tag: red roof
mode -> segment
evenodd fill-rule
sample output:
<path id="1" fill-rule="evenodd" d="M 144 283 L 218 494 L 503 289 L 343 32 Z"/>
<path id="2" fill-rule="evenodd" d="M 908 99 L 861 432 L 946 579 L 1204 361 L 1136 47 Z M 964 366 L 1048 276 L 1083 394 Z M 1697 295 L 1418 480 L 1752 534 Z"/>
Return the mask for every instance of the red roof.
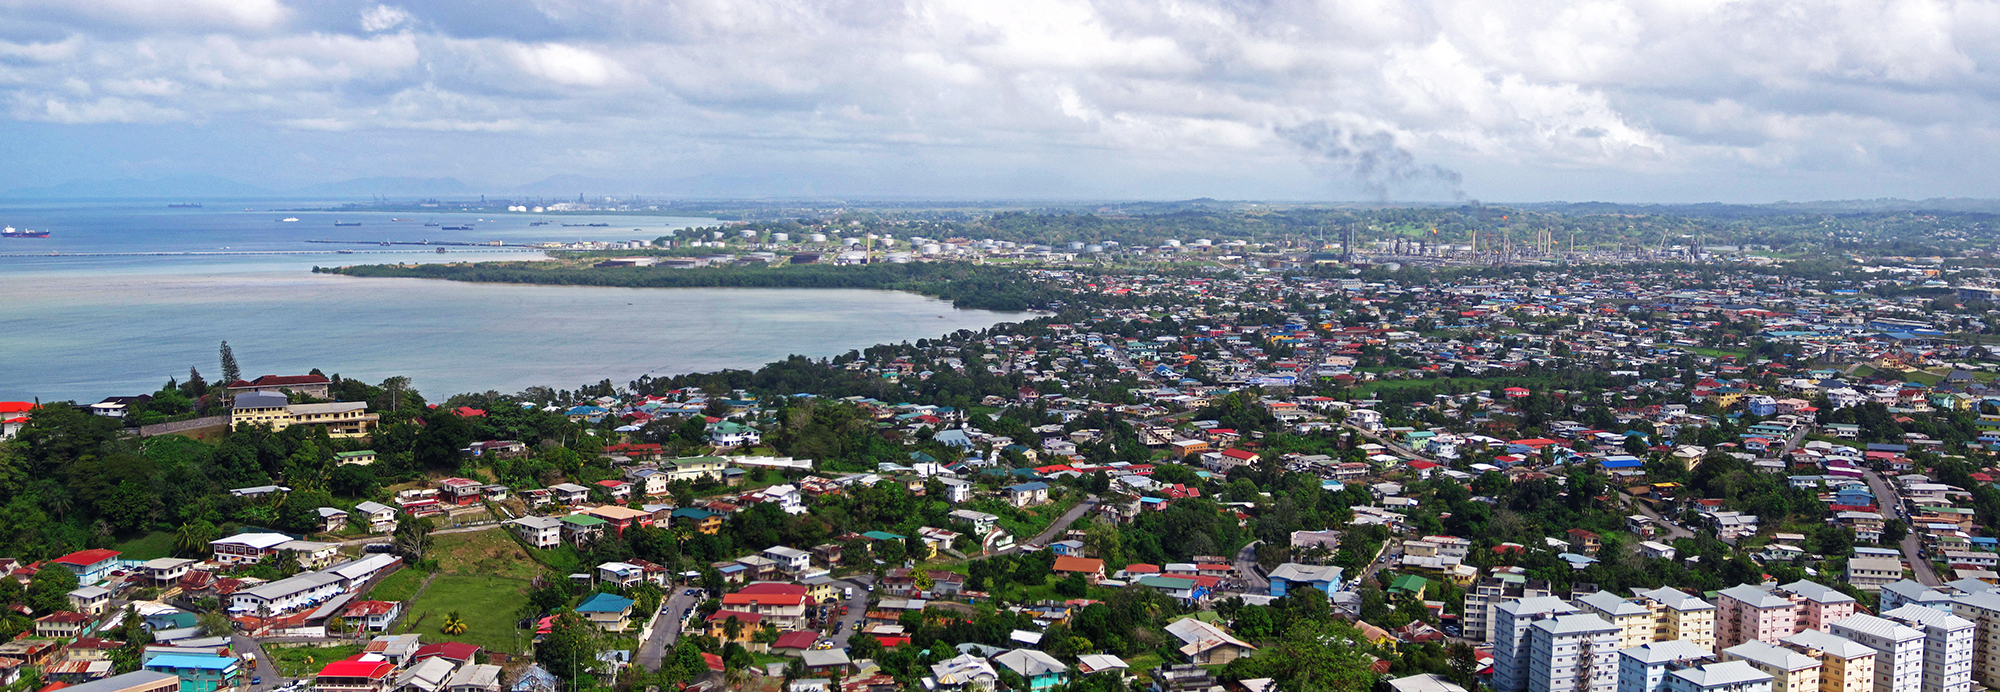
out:
<path id="1" fill-rule="evenodd" d="M 416 660 L 439 657 L 455 661 L 463 662 L 472 660 L 481 648 L 475 645 L 457 642 L 443 642 L 426 645 L 418 649 L 414 656 Z"/>
<path id="2" fill-rule="evenodd" d="M 383 601 L 370 600 L 353 603 L 344 613 L 344 617 L 363 617 L 386 614 L 394 610 L 396 604 Z"/>
<path id="3" fill-rule="evenodd" d="M 737 591 L 738 594 L 759 594 L 804 595 L 809 592 L 804 585 L 779 582 L 759 582 L 747 585 Z"/>
<path id="4" fill-rule="evenodd" d="M 374 662 L 351 660 L 343 660 L 330 663 L 318 673 L 318 677 L 335 677 L 381 679 L 386 677 L 394 671 L 394 666 L 386 661 L 378 661 Z"/>
<path id="5" fill-rule="evenodd" d="M 483 417 L 486 415 L 486 411 L 479 409 L 468 407 L 459 407 L 453 410 L 455 414 L 462 418 Z"/>
<path id="6" fill-rule="evenodd" d="M 1248 451 L 1237 449 L 1228 449 L 1221 452 L 1222 456 L 1240 460 L 1254 460 L 1258 456 Z"/>
<path id="7" fill-rule="evenodd" d="M 726 669 L 723 660 L 719 655 L 711 653 L 702 653 L 701 655 L 708 668 L 713 671 L 722 671 Z"/>
<path id="8" fill-rule="evenodd" d="M 818 633 L 809 631 L 795 631 L 781 634 L 779 638 L 770 646 L 775 649 L 811 649 L 816 643 L 818 639 Z"/>
<path id="9" fill-rule="evenodd" d="M 800 594 L 748 593 L 738 592 L 724 595 L 722 601 L 724 606 L 735 605 L 798 605 L 804 602 L 805 596 Z"/>
<path id="10" fill-rule="evenodd" d="M 74 552 L 53 561 L 59 564 L 70 565 L 80 567 L 86 567 L 100 563 L 104 561 L 114 559 L 120 555 L 119 551 L 104 549 L 94 549 Z"/>
<path id="11" fill-rule="evenodd" d="M 35 403 L 14 401 L 12 402 L 0 402 L 0 414 L 22 414 L 30 412 L 35 407 Z"/>

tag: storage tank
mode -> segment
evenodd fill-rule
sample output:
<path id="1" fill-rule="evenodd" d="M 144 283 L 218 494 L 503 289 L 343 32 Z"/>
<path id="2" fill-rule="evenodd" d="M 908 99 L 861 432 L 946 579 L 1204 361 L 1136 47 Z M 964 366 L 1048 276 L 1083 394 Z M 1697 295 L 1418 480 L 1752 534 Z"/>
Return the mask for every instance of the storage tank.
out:
<path id="1" fill-rule="evenodd" d="M 789 233 L 772 233 L 772 242 L 789 242 Z"/>
<path id="2" fill-rule="evenodd" d="M 809 236 L 810 242 L 819 243 L 826 242 L 827 236 L 822 233 L 814 233 Z"/>

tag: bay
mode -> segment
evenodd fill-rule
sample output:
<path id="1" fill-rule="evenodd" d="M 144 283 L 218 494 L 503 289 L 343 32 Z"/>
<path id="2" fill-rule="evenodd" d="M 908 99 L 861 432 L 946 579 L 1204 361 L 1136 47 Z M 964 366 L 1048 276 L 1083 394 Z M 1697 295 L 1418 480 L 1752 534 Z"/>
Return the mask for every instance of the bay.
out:
<path id="1" fill-rule="evenodd" d="M 515 392 L 530 386 L 571 387 L 601 381 L 758 366 L 794 354 L 823 358 L 881 343 L 912 341 L 1019 319 L 1015 314 L 955 309 L 944 301 L 901 292 L 835 289 L 639 289 L 479 284 L 413 279 L 369 279 L 310 273 L 313 265 L 535 258 L 536 253 L 381 249 L 384 254 L 334 254 L 302 241 L 334 232 L 329 214 L 322 233 L 300 233 L 302 221 L 277 225 L 275 208 L 187 213 L 150 203 L 0 206 L 0 224 L 52 230 L 51 238 L 0 240 L 0 400 L 78 400 L 147 393 L 194 367 L 211 380 L 219 376 L 218 344 L 228 340 L 245 375 L 300 374 L 315 369 L 372 382 L 401 374 L 433 400 L 464 391 Z M 617 218 L 620 228 L 565 228 L 593 240 L 649 239 L 675 228 L 712 224 L 712 219 Z M 429 230 L 431 240 L 470 241 L 502 235 L 526 243 L 547 227 L 528 227 L 529 218 L 513 217 L 510 224 L 490 223 L 476 235 Z M 313 252 L 298 255 L 94 254 L 124 252 L 234 252 Z M 341 220 L 364 219 L 402 215 L 340 214 Z M 22 247 L 63 252 L 52 257 Z M 663 232 L 638 236 L 633 227 Z"/>

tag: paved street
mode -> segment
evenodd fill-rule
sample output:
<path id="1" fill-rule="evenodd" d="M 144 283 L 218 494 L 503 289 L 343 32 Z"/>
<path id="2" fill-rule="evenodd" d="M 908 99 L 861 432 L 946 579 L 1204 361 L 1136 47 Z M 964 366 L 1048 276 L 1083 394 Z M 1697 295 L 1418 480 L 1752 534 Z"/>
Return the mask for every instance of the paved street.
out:
<path id="1" fill-rule="evenodd" d="M 1239 580 L 1244 585 L 1243 591 L 1247 593 L 1262 594 L 1269 593 L 1269 580 L 1256 569 L 1256 561 L 1255 550 L 1261 541 L 1252 541 L 1239 550 L 1235 558 L 1235 567 Z"/>
<path id="2" fill-rule="evenodd" d="M 834 640 L 835 648 L 846 649 L 851 636 L 859 629 L 866 615 L 870 593 L 868 588 L 874 576 L 863 574 L 841 581 L 852 590 L 853 594 L 844 601 L 849 610 L 846 615 L 838 617 L 837 621 L 844 624 L 839 633 L 832 635 L 822 634 L 822 639 L 830 638 Z"/>
<path id="3" fill-rule="evenodd" d="M 1920 556 L 1921 545 L 1918 531 L 1908 531 L 1900 544 L 1904 558 L 1915 573 L 1917 581 L 1929 587 L 1943 584 L 1930 562 Z M 1878 509 L 1886 519 L 1902 520 L 1900 509 L 1904 506 L 1899 494 L 1875 470 L 1866 470 L 1865 476 L 1876 499 Z"/>
<path id="4" fill-rule="evenodd" d="M 636 656 L 636 664 L 648 670 L 658 670 L 665 652 L 676 645 L 682 628 L 683 616 L 687 610 L 701 601 L 701 597 L 686 594 L 690 587 L 676 586 L 665 601 L 663 610 L 653 613 L 652 634 L 641 646 Z"/>
<path id="5" fill-rule="evenodd" d="M 257 661 L 255 666 L 246 666 L 243 691 L 248 692 L 264 692 L 277 686 L 282 682 L 278 673 L 267 652 L 256 638 L 240 634 L 232 634 L 230 638 L 232 651 L 239 655 L 247 653 L 255 653 Z M 261 676 L 263 683 L 254 685 L 249 684 L 250 679 Z"/>

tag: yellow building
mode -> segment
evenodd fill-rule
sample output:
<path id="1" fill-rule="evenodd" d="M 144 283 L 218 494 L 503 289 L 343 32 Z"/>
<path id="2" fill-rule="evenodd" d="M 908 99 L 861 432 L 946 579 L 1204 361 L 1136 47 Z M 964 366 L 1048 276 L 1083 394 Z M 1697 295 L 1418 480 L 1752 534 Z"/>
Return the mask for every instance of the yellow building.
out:
<path id="1" fill-rule="evenodd" d="M 1685 640 L 1712 651 L 1716 641 L 1716 606 L 1691 595 L 1669 587 L 1662 588 L 1636 592 L 1635 601 L 1652 613 L 1653 629 L 1653 641 Z"/>
<path id="2" fill-rule="evenodd" d="M 303 404 L 290 404 L 285 395 L 263 392 L 253 392 L 238 395 L 234 400 L 230 416 L 232 427 L 243 424 L 262 425 L 277 431 L 300 425 L 324 426 L 330 438 L 366 437 L 379 424 L 379 415 L 368 413 L 366 402 L 342 402 Z"/>
<path id="3" fill-rule="evenodd" d="M 1654 641 L 1656 628 L 1652 612 L 1644 606 L 1619 598 L 1611 592 L 1601 591 L 1576 599 L 1576 603 L 1588 613 L 1595 614 L 1620 630 L 1620 648 L 1640 646 Z"/>
<path id="4" fill-rule="evenodd" d="M 1781 640 L 1782 645 L 1821 661 L 1819 692 L 1873 692 L 1876 649 L 1837 635 L 1818 630 L 1807 630 Z"/>
<path id="5" fill-rule="evenodd" d="M 1771 692 L 1820 692 L 1820 686 L 1822 665 L 1821 660 L 1761 641 L 1753 640 L 1722 650 L 1720 657 L 1722 661 L 1740 660 L 1773 677 Z"/>

